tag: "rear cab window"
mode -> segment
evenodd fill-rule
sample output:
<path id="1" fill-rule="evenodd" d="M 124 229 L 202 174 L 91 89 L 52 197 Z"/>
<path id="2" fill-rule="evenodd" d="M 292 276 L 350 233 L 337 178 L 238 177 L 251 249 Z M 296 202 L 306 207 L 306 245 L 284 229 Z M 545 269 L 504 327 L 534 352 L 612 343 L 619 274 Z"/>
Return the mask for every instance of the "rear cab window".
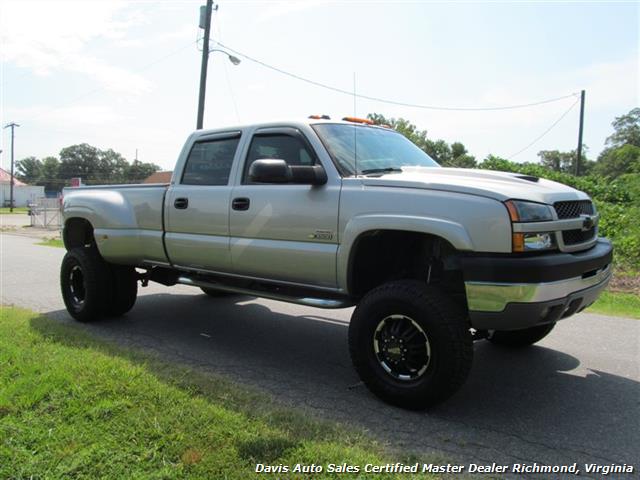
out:
<path id="1" fill-rule="evenodd" d="M 231 170 L 236 152 L 240 139 L 240 134 L 229 137 L 214 139 L 207 139 L 195 142 L 187 158 L 182 177 L 181 184 L 188 185 L 205 185 L 216 186 L 228 185 Z"/>

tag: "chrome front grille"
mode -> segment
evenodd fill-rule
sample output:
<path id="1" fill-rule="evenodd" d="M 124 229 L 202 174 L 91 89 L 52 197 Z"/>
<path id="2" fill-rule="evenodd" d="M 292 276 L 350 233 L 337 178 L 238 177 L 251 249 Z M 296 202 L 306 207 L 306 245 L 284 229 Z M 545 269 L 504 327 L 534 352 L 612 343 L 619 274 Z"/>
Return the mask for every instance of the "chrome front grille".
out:
<path id="1" fill-rule="evenodd" d="M 554 203 L 555 210 L 559 219 L 577 218 L 584 214 L 587 215 L 594 215 L 594 208 L 592 202 L 589 200 L 581 200 L 579 201 L 563 201 Z"/>
<path id="2" fill-rule="evenodd" d="M 593 204 L 590 200 L 581 200 L 577 201 L 563 201 L 554 203 L 554 207 L 559 220 L 572 219 L 577 219 L 584 215 L 595 215 L 595 210 Z M 594 226 L 586 230 L 580 229 L 565 230 L 557 233 L 561 234 L 562 245 L 571 249 L 579 248 L 583 244 L 591 244 L 596 238 L 598 229 Z"/>

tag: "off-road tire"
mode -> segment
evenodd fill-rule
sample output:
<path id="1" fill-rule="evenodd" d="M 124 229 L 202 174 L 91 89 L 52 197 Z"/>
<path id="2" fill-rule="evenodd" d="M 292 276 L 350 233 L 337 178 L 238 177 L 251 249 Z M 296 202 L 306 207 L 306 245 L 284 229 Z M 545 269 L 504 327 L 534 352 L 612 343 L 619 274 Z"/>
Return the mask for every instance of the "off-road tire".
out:
<path id="1" fill-rule="evenodd" d="M 201 287 L 201 290 L 207 295 L 211 297 L 223 297 L 233 295 L 233 293 L 213 288 L 209 288 Z"/>
<path id="2" fill-rule="evenodd" d="M 111 277 L 109 267 L 95 248 L 78 247 L 72 249 L 67 252 L 61 264 L 60 277 L 61 292 L 66 308 L 72 317 L 81 322 L 90 322 L 98 319 L 106 313 L 111 296 Z"/>
<path id="3" fill-rule="evenodd" d="M 106 308 L 106 314 L 110 316 L 120 316 L 130 311 L 136 302 L 138 287 L 138 276 L 135 268 L 127 266 L 109 264 L 109 266 L 112 282 L 111 299 Z"/>
<path id="4" fill-rule="evenodd" d="M 365 295 L 353 313 L 349 329 L 349 348 L 353 364 L 361 379 L 372 392 L 388 403 L 410 409 L 423 409 L 445 400 L 460 388 L 467 378 L 473 360 L 473 344 L 466 311 L 457 305 L 441 290 L 413 280 L 402 280 L 387 283 L 376 288 Z M 415 321 L 427 337 L 430 348 L 430 359 L 422 376 L 412 380 L 399 380 L 385 370 L 374 350 L 374 336 L 379 325 L 390 316 L 405 316 Z"/>
<path id="5" fill-rule="evenodd" d="M 495 331 L 488 336 L 488 340 L 495 344 L 508 347 L 520 348 L 529 346 L 539 341 L 548 335 L 552 331 L 555 326 L 555 322 L 552 323 L 540 325 L 525 329 L 510 331 Z"/>

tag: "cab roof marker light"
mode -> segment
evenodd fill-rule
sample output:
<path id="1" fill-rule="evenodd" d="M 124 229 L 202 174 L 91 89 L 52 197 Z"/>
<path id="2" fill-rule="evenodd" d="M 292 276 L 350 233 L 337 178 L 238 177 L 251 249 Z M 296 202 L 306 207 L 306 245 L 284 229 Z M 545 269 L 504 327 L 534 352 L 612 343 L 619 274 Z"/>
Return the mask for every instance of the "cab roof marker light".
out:
<path id="1" fill-rule="evenodd" d="M 317 115 L 309 115 L 308 119 L 325 120 L 329 120 L 331 119 L 330 116 L 323 114 L 324 115 L 319 115 L 315 114 Z"/>
<path id="2" fill-rule="evenodd" d="M 341 119 L 344 121 L 355 123 L 359 123 L 371 125 L 375 125 L 376 124 L 372 121 L 368 119 L 355 117 L 345 117 Z"/>

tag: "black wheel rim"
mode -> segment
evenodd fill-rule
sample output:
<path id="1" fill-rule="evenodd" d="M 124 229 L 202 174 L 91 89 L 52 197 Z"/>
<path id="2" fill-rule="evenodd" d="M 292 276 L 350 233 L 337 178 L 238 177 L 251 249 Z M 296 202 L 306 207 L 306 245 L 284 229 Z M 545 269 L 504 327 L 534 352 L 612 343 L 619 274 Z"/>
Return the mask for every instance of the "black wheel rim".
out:
<path id="1" fill-rule="evenodd" d="M 69 273 L 69 287 L 70 297 L 73 303 L 76 308 L 82 306 L 85 300 L 86 292 L 85 279 L 82 270 L 79 265 L 74 265 L 71 269 Z"/>
<path id="2" fill-rule="evenodd" d="M 373 344 L 375 355 L 380 365 L 386 372 L 397 380 L 406 381 L 412 381 L 418 379 L 427 371 L 431 358 L 431 349 L 428 336 L 418 323 L 406 315 L 397 314 L 385 317 L 379 323 L 374 333 Z"/>

